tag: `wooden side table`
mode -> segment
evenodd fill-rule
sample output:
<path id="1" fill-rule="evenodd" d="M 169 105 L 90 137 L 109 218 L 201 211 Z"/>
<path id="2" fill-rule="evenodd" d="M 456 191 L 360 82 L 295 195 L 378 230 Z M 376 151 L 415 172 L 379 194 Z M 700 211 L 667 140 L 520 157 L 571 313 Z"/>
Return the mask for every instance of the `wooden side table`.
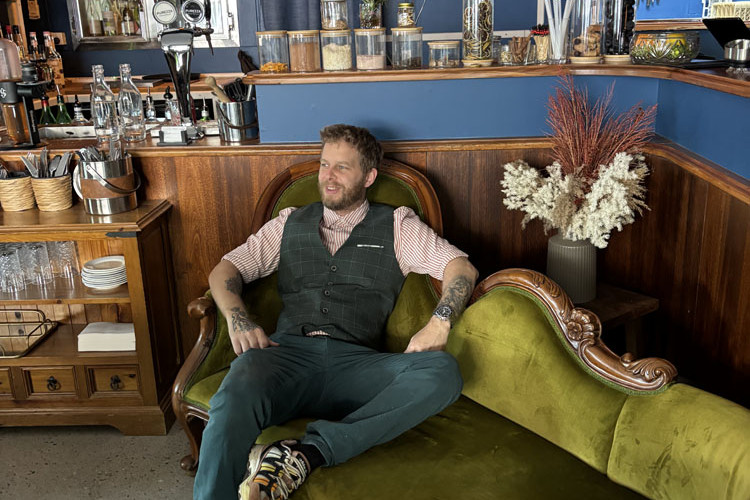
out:
<path id="1" fill-rule="evenodd" d="M 622 326 L 625 332 L 625 349 L 638 357 L 642 355 L 642 351 L 644 341 L 643 324 L 643 317 L 659 308 L 658 299 L 601 282 L 597 287 L 597 297 L 592 301 L 577 305 L 595 313 L 600 319 L 602 326 L 602 335 L 606 343 L 608 332 L 615 328 Z"/>

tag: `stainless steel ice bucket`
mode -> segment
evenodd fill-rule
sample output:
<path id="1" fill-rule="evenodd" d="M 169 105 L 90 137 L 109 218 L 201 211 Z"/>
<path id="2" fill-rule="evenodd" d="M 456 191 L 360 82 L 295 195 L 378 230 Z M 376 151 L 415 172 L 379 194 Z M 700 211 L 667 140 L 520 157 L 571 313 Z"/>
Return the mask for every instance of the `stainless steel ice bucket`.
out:
<path id="1" fill-rule="evenodd" d="M 241 142 L 256 138 L 258 135 L 258 128 L 256 106 L 255 100 L 224 103 L 218 103 L 218 123 L 220 136 L 222 140 L 229 142 Z"/>
<path id="2" fill-rule="evenodd" d="M 137 173 L 133 168 L 131 155 L 127 155 L 124 159 L 101 161 L 80 161 L 73 173 L 73 184 L 76 192 L 83 201 L 86 212 L 95 215 L 110 215 L 135 209 L 137 205 L 136 191 L 140 187 L 141 181 Z"/>

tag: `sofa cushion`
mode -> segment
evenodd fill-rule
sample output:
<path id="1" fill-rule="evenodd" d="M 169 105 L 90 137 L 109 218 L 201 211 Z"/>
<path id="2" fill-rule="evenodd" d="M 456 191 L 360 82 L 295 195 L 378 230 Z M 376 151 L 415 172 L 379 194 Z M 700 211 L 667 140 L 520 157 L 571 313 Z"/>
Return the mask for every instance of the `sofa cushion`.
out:
<path id="1" fill-rule="evenodd" d="M 696 388 L 683 384 L 676 384 L 657 397 L 628 396 L 616 428 L 608 470 L 609 477 L 654 499 L 711 499 L 716 498 L 742 500 L 750 499 L 750 412 L 741 406 Z"/>
<path id="2" fill-rule="evenodd" d="M 546 312 L 546 308 L 534 297 L 512 287 L 498 287 L 485 294 L 467 309 L 454 328 L 448 341 L 448 349 L 458 360 L 464 380 L 463 394 L 560 446 L 601 472 L 605 474 L 617 418 L 627 395 L 603 384 L 584 370 L 561 340 L 562 334 Z"/>
<path id="3" fill-rule="evenodd" d="M 421 499 L 497 499 L 501 498 L 524 499 L 633 499 L 642 497 L 636 493 L 616 484 L 565 451 L 527 430 L 463 397 L 452 406 L 390 442 L 376 447 L 340 466 L 318 469 L 295 495 L 294 499 L 329 500 L 410 498 Z M 284 438 L 299 437 L 303 434 L 305 421 L 298 420 L 281 427 L 267 429 L 258 441 L 265 443 Z"/>

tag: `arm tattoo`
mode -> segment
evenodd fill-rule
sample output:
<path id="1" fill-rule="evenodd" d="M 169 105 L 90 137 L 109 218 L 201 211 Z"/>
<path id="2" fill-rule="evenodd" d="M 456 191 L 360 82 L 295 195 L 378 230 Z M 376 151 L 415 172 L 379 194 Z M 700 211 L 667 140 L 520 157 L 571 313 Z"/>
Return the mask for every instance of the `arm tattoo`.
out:
<path id="1" fill-rule="evenodd" d="M 259 328 L 259 325 L 251 319 L 249 317 L 247 313 L 243 308 L 237 307 L 233 307 L 231 310 L 231 320 L 233 329 L 235 332 L 242 331 L 249 331 L 256 328 Z"/>
<path id="2" fill-rule="evenodd" d="M 459 317 L 470 297 L 473 289 L 473 281 L 465 276 L 458 276 L 445 286 L 440 300 L 437 306 L 444 305 L 449 305 L 454 312 L 454 320 Z"/>
<path id="3" fill-rule="evenodd" d="M 228 291 L 236 294 L 237 295 L 241 295 L 242 291 L 243 281 L 240 273 L 237 274 L 230 278 L 225 281 L 226 289 Z"/>

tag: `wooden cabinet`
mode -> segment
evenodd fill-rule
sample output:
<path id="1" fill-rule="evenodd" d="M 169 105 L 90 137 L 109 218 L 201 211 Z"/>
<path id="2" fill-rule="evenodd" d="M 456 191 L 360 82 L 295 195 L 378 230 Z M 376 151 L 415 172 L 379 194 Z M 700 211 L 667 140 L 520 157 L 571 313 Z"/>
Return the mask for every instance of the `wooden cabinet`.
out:
<path id="1" fill-rule="evenodd" d="M 0 292 L 0 322 L 9 323 L 14 313 L 10 310 L 37 309 L 59 325 L 22 357 L 0 357 L 0 426 L 47 425 L 113 425 L 127 435 L 165 435 L 174 420 L 170 402 L 171 385 L 182 361 L 180 339 L 177 322 L 173 272 L 167 222 L 170 204 L 162 200 L 147 200 L 134 211 L 108 216 L 87 215 L 80 204 L 62 212 L 0 212 L 0 242 L 76 241 L 80 265 L 92 259 L 109 255 L 124 255 L 128 283 L 112 290 L 98 291 L 85 287 L 78 276 L 72 283 L 57 279 L 45 289 L 29 287 L 16 296 Z M 88 323 L 96 321 L 130 322 L 134 324 L 136 347 L 134 351 L 106 351 L 78 352 L 77 335 Z M 5 327 L 6 340 L 11 328 Z"/>

